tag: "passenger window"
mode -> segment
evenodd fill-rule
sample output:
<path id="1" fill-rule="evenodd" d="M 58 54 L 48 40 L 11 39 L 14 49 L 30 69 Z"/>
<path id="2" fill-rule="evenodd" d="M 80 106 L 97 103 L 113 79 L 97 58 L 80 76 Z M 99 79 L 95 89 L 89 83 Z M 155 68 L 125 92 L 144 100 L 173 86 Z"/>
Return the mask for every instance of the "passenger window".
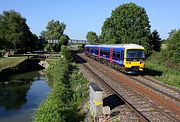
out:
<path id="1" fill-rule="evenodd" d="M 120 56 L 120 52 L 117 53 L 117 57 L 119 60 Z"/>
<path id="2" fill-rule="evenodd" d="M 114 51 L 113 53 L 113 57 L 115 57 L 116 56 Z"/>

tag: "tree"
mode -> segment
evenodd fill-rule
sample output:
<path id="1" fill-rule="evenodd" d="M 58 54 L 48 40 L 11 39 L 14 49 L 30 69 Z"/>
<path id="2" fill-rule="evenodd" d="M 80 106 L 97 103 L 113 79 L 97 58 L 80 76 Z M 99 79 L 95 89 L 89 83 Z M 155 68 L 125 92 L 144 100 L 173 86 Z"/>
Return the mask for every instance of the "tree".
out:
<path id="1" fill-rule="evenodd" d="M 66 45 L 67 47 L 68 44 L 69 38 L 70 40 L 69 36 L 64 34 L 64 36 L 63 34 L 60 38 L 60 45 Z"/>
<path id="2" fill-rule="evenodd" d="M 150 28 L 149 21 L 148 17 L 144 8 L 140 7 L 133 3 L 127 3 L 129 4 L 124 4 L 118 7 L 114 10 L 112 12 L 110 17 L 106 19 L 102 27 L 102 31 L 100 37 L 100 43 L 109 43 L 114 44 L 127 43 L 134 43 L 139 44 L 143 46 L 148 50 L 150 49 L 149 43 Z"/>
<path id="3" fill-rule="evenodd" d="M 169 38 L 170 38 L 174 35 L 173 34 L 178 30 L 174 29 L 172 30 L 167 34 L 169 34 Z"/>
<path id="4" fill-rule="evenodd" d="M 16 48 L 25 49 L 31 49 L 33 48 L 32 45 L 35 46 L 31 43 L 36 43 L 31 40 L 35 38 L 34 37 L 29 28 L 27 24 L 26 23 L 26 19 L 21 16 L 20 13 L 18 13 L 12 10 L 9 11 L 4 11 L 2 16 L 1 14 L 0 17 L 0 36 L 1 40 L 3 40 L 4 48 L 15 49 L 16 51 Z"/>
<path id="5" fill-rule="evenodd" d="M 45 39 L 45 31 L 43 30 L 40 34 L 39 38 L 41 39 Z"/>
<path id="6" fill-rule="evenodd" d="M 160 37 L 157 30 L 154 30 L 151 34 L 149 38 L 150 38 L 150 42 L 149 42 L 151 50 L 159 51 L 160 49 L 161 44 L 160 43 L 161 38 Z"/>
<path id="7" fill-rule="evenodd" d="M 44 49 L 45 51 L 52 52 L 53 50 L 53 46 L 51 44 L 47 44 Z"/>
<path id="8" fill-rule="evenodd" d="M 98 37 L 96 33 L 92 31 L 91 31 L 87 33 L 86 37 L 87 41 L 91 44 L 97 44 L 98 42 Z"/>
<path id="9" fill-rule="evenodd" d="M 172 33 L 174 34 L 170 36 L 168 40 L 166 52 L 166 56 L 168 59 L 169 60 L 174 63 L 175 63 L 180 66 L 180 30 L 176 30 L 178 31 Z"/>
<path id="10" fill-rule="evenodd" d="M 72 60 L 71 51 L 67 46 L 63 45 L 61 47 L 61 51 L 63 56 L 67 61 L 71 62 Z"/>
<path id="11" fill-rule="evenodd" d="M 63 34 L 66 27 L 67 26 L 63 23 L 61 23 L 58 21 L 50 20 L 52 21 L 49 21 L 46 27 L 47 31 L 42 32 L 45 34 L 45 39 L 48 40 L 59 40 L 60 38 Z"/>

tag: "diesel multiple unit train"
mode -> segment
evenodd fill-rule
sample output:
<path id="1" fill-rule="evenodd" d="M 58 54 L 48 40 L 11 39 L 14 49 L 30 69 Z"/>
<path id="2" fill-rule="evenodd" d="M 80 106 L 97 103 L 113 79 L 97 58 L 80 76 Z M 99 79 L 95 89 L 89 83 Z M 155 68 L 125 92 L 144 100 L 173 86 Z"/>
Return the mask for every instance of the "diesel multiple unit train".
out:
<path id="1" fill-rule="evenodd" d="M 86 55 L 99 61 L 112 67 L 121 71 L 124 71 L 128 73 L 134 73 L 138 72 L 143 71 L 145 63 L 145 51 L 144 47 L 141 46 L 136 44 L 115 44 L 111 45 L 109 44 L 105 44 L 103 45 L 85 45 L 84 50 L 85 55 Z"/>

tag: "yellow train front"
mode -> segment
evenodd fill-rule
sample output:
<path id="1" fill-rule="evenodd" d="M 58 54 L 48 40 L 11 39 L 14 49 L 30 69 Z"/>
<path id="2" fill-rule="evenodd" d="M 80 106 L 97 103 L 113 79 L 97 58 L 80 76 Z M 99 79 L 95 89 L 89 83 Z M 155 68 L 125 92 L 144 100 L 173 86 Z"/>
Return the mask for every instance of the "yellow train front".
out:
<path id="1" fill-rule="evenodd" d="M 139 45 L 130 44 L 132 45 L 127 45 L 125 46 L 124 59 L 124 63 L 125 71 L 128 72 L 137 72 L 141 71 L 141 73 L 144 69 L 145 63 L 145 51 L 144 47 L 143 47 Z"/>
<path id="2" fill-rule="evenodd" d="M 116 69 L 127 72 L 128 73 L 135 73 L 141 71 L 143 71 L 145 63 L 145 51 L 144 47 L 141 46 L 136 44 L 117 44 L 111 45 L 107 44 L 109 45 L 85 45 L 85 53 L 86 55 L 91 57 L 105 64 L 110 65 L 110 66 L 115 68 Z"/>

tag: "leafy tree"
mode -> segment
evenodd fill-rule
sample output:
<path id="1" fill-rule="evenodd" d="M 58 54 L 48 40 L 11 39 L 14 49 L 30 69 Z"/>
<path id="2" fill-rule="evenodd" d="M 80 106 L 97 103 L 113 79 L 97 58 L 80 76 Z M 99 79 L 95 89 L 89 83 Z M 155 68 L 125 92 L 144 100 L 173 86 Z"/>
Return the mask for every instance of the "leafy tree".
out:
<path id="1" fill-rule="evenodd" d="M 46 27 L 47 30 L 46 31 L 42 31 L 41 36 L 41 38 L 44 38 L 46 40 L 60 40 L 58 44 L 53 45 L 54 52 L 55 51 L 60 51 L 61 49 L 61 45 L 64 44 L 62 45 L 67 45 L 68 43 L 69 38 L 68 36 L 64 34 L 64 29 L 65 31 L 66 26 L 62 21 L 62 23 L 57 20 L 57 21 L 56 21 L 53 20 L 49 21 Z"/>
<path id="2" fill-rule="evenodd" d="M 40 34 L 39 38 L 41 39 L 45 39 L 45 31 L 43 30 Z"/>
<path id="3" fill-rule="evenodd" d="M 139 44 L 143 46 L 149 51 L 150 49 L 149 42 L 150 28 L 149 21 L 148 17 L 144 8 L 140 7 L 133 3 L 127 3 L 129 4 L 124 4 L 118 7 L 114 10 L 112 12 L 110 17 L 106 19 L 103 25 L 102 30 L 100 37 L 100 43 L 112 43 L 116 44 L 125 43 L 134 43 Z"/>
<path id="4" fill-rule="evenodd" d="M 51 44 L 47 44 L 44 49 L 45 51 L 52 52 L 53 50 L 53 46 Z"/>
<path id="5" fill-rule="evenodd" d="M 178 30 L 174 29 L 172 30 L 167 34 L 169 34 L 169 38 L 170 38 L 174 35 L 173 34 Z"/>
<path id="6" fill-rule="evenodd" d="M 160 49 L 161 44 L 160 43 L 161 38 L 160 37 L 157 30 L 154 30 L 151 34 L 149 38 L 150 38 L 150 42 L 149 42 L 151 49 L 152 50 L 159 51 Z"/>
<path id="7" fill-rule="evenodd" d="M 47 26 L 46 27 L 47 31 L 42 32 L 45 34 L 45 39 L 48 40 L 59 40 L 60 38 L 63 34 L 66 27 L 67 26 L 63 23 L 61 23 L 58 21 L 50 20 L 52 21 L 49 21 Z"/>
<path id="8" fill-rule="evenodd" d="M 91 31 L 87 33 L 86 37 L 87 41 L 91 44 L 95 44 L 99 42 L 98 37 L 96 33 L 92 31 Z"/>
<path id="9" fill-rule="evenodd" d="M 173 63 L 177 63 L 180 67 L 180 30 L 175 31 L 177 32 L 173 32 L 175 33 L 171 36 L 170 37 L 168 40 L 168 41 L 167 52 L 166 50 L 167 55 L 166 55 L 170 61 L 171 60 Z"/>
<path id="10" fill-rule="evenodd" d="M 67 61 L 71 62 L 72 61 L 71 52 L 69 48 L 67 46 L 63 45 L 61 47 L 62 56 L 63 55 Z"/>
<path id="11" fill-rule="evenodd" d="M 69 37 L 69 36 L 64 34 L 64 36 L 63 34 L 60 38 L 60 45 L 68 45 L 68 42 L 70 38 Z"/>
<path id="12" fill-rule="evenodd" d="M 3 40 L 4 47 L 2 48 L 17 49 L 15 48 L 28 49 L 32 49 L 35 43 L 32 39 L 35 39 L 28 26 L 26 23 L 26 19 L 21 16 L 20 13 L 18 13 L 12 10 L 8 11 L 4 11 L 2 16 L 1 14 L 0 17 L 0 36 L 1 40 Z"/>

